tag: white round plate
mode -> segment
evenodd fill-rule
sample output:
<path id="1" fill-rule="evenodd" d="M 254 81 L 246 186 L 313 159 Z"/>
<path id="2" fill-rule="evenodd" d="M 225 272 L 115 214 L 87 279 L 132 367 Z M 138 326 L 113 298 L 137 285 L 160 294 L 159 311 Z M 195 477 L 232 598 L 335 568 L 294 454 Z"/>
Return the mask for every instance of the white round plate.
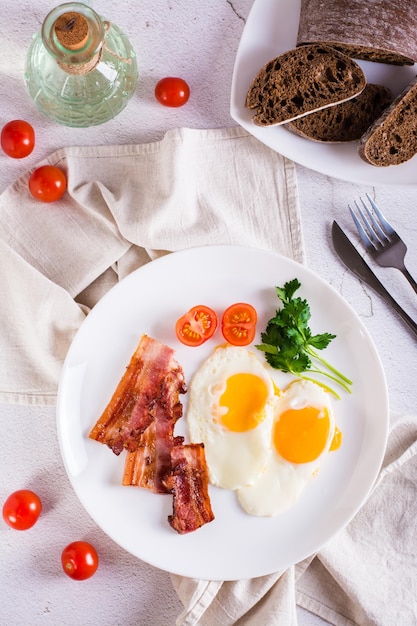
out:
<path id="1" fill-rule="evenodd" d="M 171 572 L 204 579 L 231 580 L 258 576 L 281 570 L 315 552 L 352 518 L 367 497 L 379 470 L 385 449 L 388 424 L 388 403 L 385 379 L 380 360 L 370 337 L 354 312 L 336 291 L 304 266 L 274 253 L 246 247 L 207 246 L 169 254 L 138 269 L 109 291 L 90 313 L 76 335 L 67 355 L 59 387 L 57 407 L 57 424 L 61 452 L 68 475 L 81 502 L 98 525 L 121 546 L 144 561 Z M 215 520 L 194 532 L 181 536 L 170 527 L 166 518 L 172 511 L 171 495 L 157 495 L 135 487 L 122 487 L 121 482 L 125 455 L 115 456 L 109 448 L 88 438 L 88 434 L 110 399 L 143 333 L 175 349 L 178 362 L 182 365 L 188 383 L 201 363 L 223 339 L 219 328 L 214 337 L 198 348 L 187 348 L 176 339 L 174 327 L 177 319 L 195 304 L 207 304 L 221 314 L 232 302 L 247 301 L 255 306 L 259 316 L 258 331 L 254 343 L 259 343 L 261 332 L 280 304 L 274 289 L 296 276 L 302 285 L 298 293 L 309 302 L 312 315 L 310 323 L 313 333 L 332 332 L 338 336 L 325 351 L 325 357 L 353 380 L 353 394 L 342 393 L 342 399 L 336 402 L 336 420 L 344 436 L 341 449 L 327 456 L 319 474 L 308 486 L 295 506 L 279 517 L 260 518 L 247 515 L 240 508 L 233 492 L 209 487 Z M 182 397 L 185 416 L 177 422 L 176 434 L 186 434 L 186 394 Z M 253 350 L 263 362 L 264 356 L 252 346 Z"/>
<path id="2" fill-rule="evenodd" d="M 245 107 L 246 94 L 251 83 L 260 69 L 270 60 L 296 46 L 300 11 L 300 0 L 255 0 L 243 32 L 236 57 L 232 82 L 231 99 L 231 115 L 235 121 L 262 142 L 284 156 L 313 170 L 338 178 L 367 185 L 412 184 L 417 183 L 417 156 L 402 165 L 386 167 L 375 167 L 364 162 L 357 154 L 357 141 L 341 144 L 322 144 L 299 137 L 284 128 L 286 126 L 258 127 L 252 121 L 254 112 Z M 396 96 L 405 87 L 416 74 L 416 66 L 403 67 L 369 62 L 358 61 L 364 70 L 368 82 L 381 83 L 388 86 Z"/>

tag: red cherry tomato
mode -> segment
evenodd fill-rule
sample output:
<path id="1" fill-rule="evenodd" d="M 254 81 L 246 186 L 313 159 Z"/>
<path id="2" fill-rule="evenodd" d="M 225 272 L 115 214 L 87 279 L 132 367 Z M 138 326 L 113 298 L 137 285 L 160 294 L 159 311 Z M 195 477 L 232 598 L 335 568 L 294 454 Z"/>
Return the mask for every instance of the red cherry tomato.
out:
<path id="1" fill-rule="evenodd" d="M 37 522 L 42 510 L 42 504 L 40 499 L 37 494 L 30 490 L 18 490 L 10 495 L 4 503 L 2 512 L 4 521 L 11 527 L 17 530 L 26 530 L 30 528 Z"/>
<path id="2" fill-rule="evenodd" d="M 6 155 L 17 159 L 26 157 L 32 152 L 35 144 L 35 133 L 33 127 L 27 122 L 23 120 L 12 120 L 4 126 L 1 132 L 1 146 Z"/>
<path id="3" fill-rule="evenodd" d="M 190 88 L 186 81 L 181 78 L 175 77 L 165 77 L 156 84 L 155 91 L 155 96 L 158 102 L 163 105 L 169 107 L 179 107 L 184 105 L 188 101 L 190 94 Z"/>
<path id="4" fill-rule="evenodd" d="M 251 305 L 246 303 L 235 303 L 226 309 L 222 317 L 222 333 L 227 342 L 236 346 L 244 346 L 250 344 L 254 339 L 256 331 L 257 315 L 255 308 Z"/>
<path id="5" fill-rule="evenodd" d="M 99 563 L 99 559 L 95 548 L 87 542 L 83 541 L 75 541 L 64 548 L 61 555 L 62 566 L 65 573 L 71 578 L 75 580 L 84 580 L 91 577 L 96 572 Z"/>
<path id="6" fill-rule="evenodd" d="M 44 165 L 35 170 L 30 177 L 29 182 L 29 189 L 32 195 L 37 199 L 44 202 L 53 202 L 61 198 L 65 192 L 67 185 L 66 177 L 63 171 L 56 166 L 48 165 Z"/>
<path id="7" fill-rule="evenodd" d="M 184 344 L 188 346 L 199 346 L 209 339 L 214 333 L 217 327 L 218 319 L 214 310 L 204 305 L 198 305 L 190 309 L 187 313 L 180 317 L 176 323 L 176 334 L 178 339 Z"/>

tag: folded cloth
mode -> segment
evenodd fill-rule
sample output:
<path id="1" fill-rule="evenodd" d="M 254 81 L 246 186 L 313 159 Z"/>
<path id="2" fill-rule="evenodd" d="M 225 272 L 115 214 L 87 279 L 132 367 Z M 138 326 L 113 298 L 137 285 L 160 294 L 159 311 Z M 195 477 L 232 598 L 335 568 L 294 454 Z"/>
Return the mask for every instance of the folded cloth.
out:
<path id="1" fill-rule="evenodd" d="M 184 610 L 176 622 L 177 626 L 232 626 L 297 626 L 296 604 L 337 626 L 410 626 L 417 623 L 417 416 L 396 420 L 391 429 L 382 469 L 371 494 L 362 508 L 348 525 L 326 544 L 320 552 L 283 572 L 253 579 L 233 582 L 205 581 L 171 575 L 174 586 L 184 606 Z"/>
<path id="2" fill-rule="evenodd" d="M 40 164 L 55 164 L 65 171 L 68 181 L 68 190 L 61 200 L 51 204 L 38 202 L 28 194 L 29 172 L 21 177 L 0 196 L 0 293 L 2 312 L 0 383 L 0 401 L 10 403 L 55 404 L 60 371 L 71 340 L 91 308 L 108 289 L 134 269 L 167 252 L 203 245 L 216 244 L 246 245 L 279 252 L 300 262 L 304 262 L 304 250 L 301 231 L 295 165 L 261 143 L 242 129 L 237 128 L 208 130 L 181 129 L 169 131 L 160 142 L 134 145 L 64 148 L 52 154 Z"/>

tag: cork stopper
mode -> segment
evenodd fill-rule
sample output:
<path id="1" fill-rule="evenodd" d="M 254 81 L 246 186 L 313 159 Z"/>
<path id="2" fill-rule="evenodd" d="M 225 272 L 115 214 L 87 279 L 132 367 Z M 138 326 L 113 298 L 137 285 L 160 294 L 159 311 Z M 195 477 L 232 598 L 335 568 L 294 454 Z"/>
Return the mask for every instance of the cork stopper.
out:
<path id="1" fill-rule="evenodd" d="M 58 17 L 54 25 L 55 33 L 61 45 L 67 49 L 72 50 L 80 50 L 88 42 L 89 28 L 87 20 L 81 13 L 74 12 L 68 12 Z"/>

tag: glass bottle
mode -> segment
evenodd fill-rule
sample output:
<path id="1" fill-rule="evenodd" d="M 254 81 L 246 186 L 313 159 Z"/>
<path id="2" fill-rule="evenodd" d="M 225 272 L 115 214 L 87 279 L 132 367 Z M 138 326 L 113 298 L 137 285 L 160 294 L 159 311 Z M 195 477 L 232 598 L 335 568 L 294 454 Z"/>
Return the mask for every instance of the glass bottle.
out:
<path id="1" fill-rule="evenodd" d="M 56 7 L 46 16 L 40 32 L 35 35 L 27 54 L 25 72 L 25 79 L 27 90 L 40 111 L 47 116 L 64 125 L 74 127 L 86 127 L 101 124 L 113 118 L 125 107 L 135 91 L 138 77 L 136 55 L 126 35 L 115 25 L 101 18 L 95 11 L 85 4 L 77 2 L 69 2 Z"/>

